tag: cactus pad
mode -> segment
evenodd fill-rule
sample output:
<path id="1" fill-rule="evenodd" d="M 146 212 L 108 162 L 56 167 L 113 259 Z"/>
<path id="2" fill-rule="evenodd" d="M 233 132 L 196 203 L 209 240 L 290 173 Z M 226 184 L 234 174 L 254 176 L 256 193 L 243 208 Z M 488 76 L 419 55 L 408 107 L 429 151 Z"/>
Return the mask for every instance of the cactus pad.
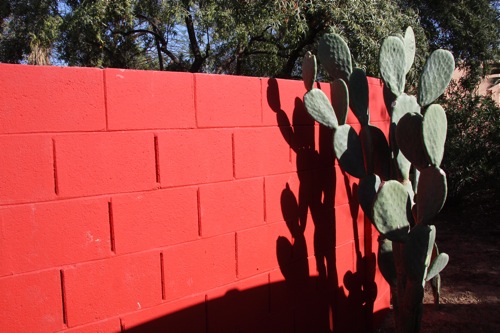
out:
<path id="1" fill-rule="evenodd" d="M 416 50 L 415 37 L 413 29 L 409 26 L 406 30 L 405 33 L 404 40 L 403 38 L 405 49 L 405 74 L 407 74 L 411 68 L 413 64 Z"/>
<path id="2" fill-rule="evenodd" d="M 419 223 L 426 224 L 431 224 L 432 220 L 435 216 L 442 208 L 445 202 L 447 194 L 447 186 L 446 175 L 444 171 L 437 167 L 431 166 L 422 170 L 421 171 L 417 191 L 416 203 L 417 207 L 417 215 Z"/>
<path id="3" fill-rule="evenodd" d="M 404 250 L 404 262 L 406 270 L 410 279 L 414 281 L 425 283 L 425 276 L 430 263 L 431 256 L 435 241 L 435 236 L 436 234 L 435 227 L 421 224 L 417 224 L 410 232 L 408 235 L 408 240 L 405 245 Z"/>
<path id="4" fill-rule="evenodd" d="M 351 175 L 357 178 L 363 178 L 366 174 L 364 167 L 363 151 L 362 150 L 361 142 L 355 130 L 349 125 L 345 124 L 338 127 L 334 134 L 334 151 L 337 158 L 342 169 L 349 173 Z"/>
<path id="5" fill-rule="evenodd" d="M 453 55 L 449 51 L 438 49 L 431 54 L 425 63 L 422 74 L 420 78 L 418 96 L 418 101 L 421 106 L 426 106 L 430 104 L 444 92 L 450 81 L 455 68 L 455 64 Z"/>
<path id="6" fill-rule="evenodd" d="M 397 275 L 394 261 L 394 257 L 392 247 L 392 242 L 389 240 L 379 236 L 378 243 L 379 241 L 378 257 L 377 259 L 380 271 L 387 282 L 393 287 L 395 287 L 397 283 Z"/>
<path id="7" fill-rule="evenodd" d="M 327 97 L 322 90 L 315 88 L 306 93 L 304 96 L 304 102 L 306 109 L 311 116 L 319 123 L 329 128 L 335 128 L 339 125 L 333 109 Z"/>
<path id="8" fill-rule="evenodd" d="M 437 275 L 445 268 L 449 261 L 449 257 L 448 254 L 444 253 L 440 253 L 440 254 L 436 256 L 430 265 L 429 269 L 426 276 L 425 280 L 428 281 L 432 279 Z"/>
<path id="9" fill-rule="evenodd" d="M 405 186 L 394 180 L 390 180 L 384 183 L 375 197 L 373 207 L 373 223 L 379 232 L 392 241 L 404 242 L 407 238 L 410 225 L 409 220 L 411 218 L 411 201 Z"/>
<path id="10" fill-rule="evenodd" d="M 302 76 L 304 83 L 305 87 L 309 92 L 312 88 L 313 90 L 314 83 L 316 80 L 317 68 L 316 58 L 311 52 L 307 51 L 303 59 L 302 66 Z"/>
<path id="11" fill-rule="evenodd" d="M 381 75 L 384 82 L 395 96 L 398 96 L 404 91 L 406 71 L 405 72 L 406 60 L 405 47 L 401 38 L 395 36 L 391 36 L 386 38 L 381 46 L 379 62 Z"/>
<path id="12" fill-rule="evenodd" d="M 424 113 L 423 122 L 423 130 L 422 128 L 423 141 L 426 153 L 430 163 L 435 166 L 440 166 L 443 157 L 447 132 L 447 118 L 444 109 L 438 104 L 431 104 Z"/>
<path id="13" fill-rule="evenodd" d="M 355 68 L 352 73 L 349 79 L 349 87 L 350 105 L 355 115 L 359 121 L 362 126 L 367 125 L 369 121 L 369 114 L 368 110 L 369 100 L 369 91 L 367 78 L 364 70 L 359 68 Z"/>
<path id="14" fill-rule="evenodd" d="M 359 202 L 366 216 L 372 219 L 373 207 L 373 202 L 381 184 L 381 178 L 375 174 L 369 174 L 360 180 L 358 192 L 359 196 Z"/>
<path id="15" fill-rule="evenodd" d="M 417 102 L 416 97 L 402 93 L 396 100 L 392 111 L 391 120 L 391 124 L 397 125 L 400 119 L 407 113 L 411 112 L 415 112 L 420 113 L 420 107 Z"/>
<path id="16" fill-rule="evenodd" d="M 344 80 L 340 79 L 336 79 L 330 84 L 331 90 L 332 105 L 336 114 L 339 125 L 344 125 L 346 122 L 348 112 L 349 102 L 349 97 L 348 88 Z"/>
<path id="17" fill-rule="evenodd" d="M 330 33 L 325 35 L 319 40 L 318 51 L 318 56 L 319 60 L 330 76 L 332 80 L 340 78 L 347 82 L 352 70 L 352 63 L 350 51 L 346 42 L 337 34 Z"/>
<path id="18" fill-rule="evenodd" d="M 423 118 L 421 114 L 416 112 L 410 112 L 403 116 L 398 123 L 396 130 L 396 139 L 397 145 L 405 157 L 419 170 L 426 168 L 429 164 L 422 140 L 422 128 Z"/>
<path id="19" fill-rule="evenodd" d="M 370 125 L 362 126 L 362 132 L 368 129 L 370 134 L 371 140 L 371 148 L 372 154 L 371 161 L 373 172 L 380 176 L 384 180 L 389 179 L 390 173 L 391 150 L 384 134 L 378 127 Z"/>

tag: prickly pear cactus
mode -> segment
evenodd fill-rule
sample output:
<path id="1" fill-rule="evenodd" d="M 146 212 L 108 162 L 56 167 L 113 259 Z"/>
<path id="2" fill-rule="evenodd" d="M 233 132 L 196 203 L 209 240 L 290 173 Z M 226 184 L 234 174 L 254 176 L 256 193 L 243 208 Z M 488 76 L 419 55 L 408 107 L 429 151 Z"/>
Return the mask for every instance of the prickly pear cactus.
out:
<path id="1" fill-rule="evenodd" d="M 307 92 L 304 96 L 304 103 L 309 114 L 321 124 L 334 130 L 333 149 L 342 169 L 360 180 L 358 189 L 360 205 L 365 213 L 380 233 L 378 264 L 383 275 L 390 284 L 393 295 L 397 333 L 414 333 L 419 332 L 424 284 L 430 280 L 438 302 L 441 283 L 439 273 L 448 263 L 449 257 L 444 253 L 432 254 L 435 247 L 436 229 L 433 224 L 434 218 L 444 205 L 447 193 L 446 176 L 440 165 L 443 157 L 447 126 L 446 113 L 440 105 L 432 104 L 446 89 L 454 69 L 454 59 L 450 52 L 443 50 L 434 51 L 425 64 L 420 78 L 417 97 L 405 94 L 406 75 L 412 66 L 415 55 L 415 38 L 412 28 L 408 26 L 404 36 L 389 36 L 381 44 L 379 61 L 381 76 L 386 89 L 392 96 L 389 112 L 391 119 L 388 144 L 382 132 L 370 123 L 369 110 L 369 88 L 366 76 L 362 69 L 352 68 L 351 55 L 346 42 L 338 34 L 325 34 L 318 43 L 318 61 L 326 69 L 333 81 L 331 85 L 332 104 L 322 90 L 313 88 L 317 70 L 316 58 L 310 53 L 306 54 L 303 61 L 303 77 Z M 358 134 L 346 121 L 349 106 L 362 126 Z M 410 181 L 410 174 L 416 175 Z"/>

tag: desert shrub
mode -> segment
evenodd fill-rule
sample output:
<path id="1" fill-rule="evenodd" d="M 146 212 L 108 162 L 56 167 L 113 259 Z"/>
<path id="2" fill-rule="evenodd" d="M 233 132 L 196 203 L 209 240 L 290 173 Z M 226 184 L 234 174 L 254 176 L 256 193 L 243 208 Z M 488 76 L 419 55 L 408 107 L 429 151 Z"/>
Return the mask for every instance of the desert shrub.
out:
<path id="1" fill-rule="evenodd" d="M 448 123 L 448 132 L 444 159 L 442 165 L 448 176 L 448 201 L 451 203 L 459 201 L 465 197 L 479 191 L 489 190 L 498 193 L 499 186 L 500 144 L 500 107 L 488 96 L 481 96 L 472 91 L 467 91 L 458 84 L 452 82 L 451 86 L 442 103 L 447 113 Z"/>

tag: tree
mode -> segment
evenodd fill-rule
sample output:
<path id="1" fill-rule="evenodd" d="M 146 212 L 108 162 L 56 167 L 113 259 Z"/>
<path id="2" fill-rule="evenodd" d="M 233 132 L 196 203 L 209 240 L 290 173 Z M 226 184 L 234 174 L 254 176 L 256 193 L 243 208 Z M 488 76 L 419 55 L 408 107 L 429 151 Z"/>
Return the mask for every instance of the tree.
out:
<path id="1" fill-rule="evenodd" d="M 470 73 L 470 78 L 476 78 L 478 64 L 487 63 L 498 50 L 498 7 L 490 0 L 469 0 L 456 2 L 451 0 L 373 0 L 326 0 L 322 1 L 290 0 L 174 0 L 168 1 L 152 0 L 7 0 L 0 7 L 1 28 L 0 41 L 0 62 L 12 62 L 47 63 L 51 60 L 73 66 L 95 66 L 219 73 L 290 78 L 300 76 L 300 60 L 306 51 L 315 50 L 317 41 L 324 32 L 333 31 L 341 35 L 349 44 L 355 65 L 366 69 L 368 75 L 378 76 L 378 62 L 376 58 L 382 39 L 391 34 L 403 31 L 406 26 L 412 26 L 415 31 L 419 56 L 408 78 L 409 86 L 414 86 L 425 57 L 435 48 L 449 48 Z"/>
<path id="2" fill-rule="evenodd" d="M 499 11 L 500 7 L 497 0 L 465 0 L 461 1 L 447 0 L 430 1 L 426 0 L 409 0 L 402 3 L 405 8 L 411 8 L 419 12 L 422 26 L 430 43 L 431 50 L 442 48 L 450 50 L 458 61 L 459 66 L 466 70 L 468 74 L 463 81 L 464 88 L 472 89 L 487 72 L 489 64 L 498 56 L 500 29 Z"/>
<path id="3" fill-rule="evenodd" d="M 25 1 L 15 0 L 9 0 L 0 5 L 0 18 L 2 22 L 0 38 L 0 61 L 5 62 L 18 62 L 23 60 L 31 64 L 45 65 L 50 64 L 50 56 L 54 46 L 54 43 L 58 36 L 61 19 L 57 14 L 57 6 L 58 2 L 53 0 L 29 0 Z"/>
<path id="4" fill-rule="evenodd" d="M 396 1 L 320 1 L 279 0 L 267 1 L 177 0 L 171 1 L 149 0 L 142 1 L 134 0 L 67 0 L 63 1 L 45 0 L 31 0 L 24 4 L 16 0 L 9 0 L 2 10 L 2 32 L 0 61 L 15 62 L 25 61 L 33 51 L 33 41 L 41 40 L 44 48 L 52 58 L 74 66 L 95 66 L 152 69 L 164 69 L 197 72 L 224 73 L 261 76 L 294 77 L 300 73 L 300 59 L 307 50 L 314 49 L 318 37 L 328 29 L 332 29 L 343 35 L 350 43 L 356 63 L 365 67 L 371 76 L 377 74 L 376 62 L 372 61 L 378 52 L 379 40 L 391 33 L 402 30 L 406 25 L 413 25 L 421 41 L 425 38 L 422 30 L 418 28 L 418 17 L 413 10 L 402 14 Z M 51 32 L 44 35 L 39 32 Z"/>
<path id="5" fill-rule="evenodd" d="M 446 151 L 443 162 L 443 167 L 448 174 L 449 192 L 448 196 L 451 203 L 460 203 L 463 198 L 473 193 L 492 191 L 497 195 L 500 190 L 500 182 L 497 176 L 500 171 L 499 157 L 500 145 L 500 108 L 489 96 L 480 96 L 474 91 L 469 91 L 455 82 L 444 96 L 442 102 L 447 111 L 448 123 L 448 138 L 446 142 Z"/>

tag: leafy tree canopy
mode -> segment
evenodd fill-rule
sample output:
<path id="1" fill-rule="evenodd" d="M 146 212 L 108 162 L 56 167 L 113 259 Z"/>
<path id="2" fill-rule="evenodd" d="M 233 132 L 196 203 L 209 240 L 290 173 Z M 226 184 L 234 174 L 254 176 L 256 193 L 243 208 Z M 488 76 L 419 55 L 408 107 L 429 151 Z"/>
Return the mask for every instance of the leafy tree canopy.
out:
<path id="1" fill-rule="evenodd" d="M 414 82 L 430 48 L 446 47 L 469 66 L 492 59 L 492 54 L 498 50 L 498 12 L 492 1 L 482 0 L 453 1 L 393 0 L 326 0 L 322 1 L 300 0 L 197 0 L 5 0 L 0 7 L 1 30 L 0 39 L 0 62 L 43 64 L 54 63 L 75 66 L 94 66 L 236 74 L 258 76 L 273 76 L 289 78 L 300 75 L 300 59 L 307 50 L 315 50 L 318 38 L 327 31 L 336 31 L 348 42 L 356 66 L 365 68 L 369 75 L 378 76 L 378 55 L 381 40 L 388 35 L 402 32 L 409 24 L 414 28 L 418 46 L 415 73 L 411 71 L 409 82 Z"/>
<path id="2" fill-rule="evenodd" d="M 459 1 L 453 0 L 410 0 L 402 2 L 404 7 L 414 9 L 419 13 L 421 25 L 424 29 L 432 50 L 439 48 L 449 49 L 454 55 L 459 65 L 469 73 L 463 82 L 468 89 L 477 84 L 481 75 L 487 74 L 491 64 L 499 61 L 500 31 L 500 2 L 496 0 L 463 0 Z"/>

